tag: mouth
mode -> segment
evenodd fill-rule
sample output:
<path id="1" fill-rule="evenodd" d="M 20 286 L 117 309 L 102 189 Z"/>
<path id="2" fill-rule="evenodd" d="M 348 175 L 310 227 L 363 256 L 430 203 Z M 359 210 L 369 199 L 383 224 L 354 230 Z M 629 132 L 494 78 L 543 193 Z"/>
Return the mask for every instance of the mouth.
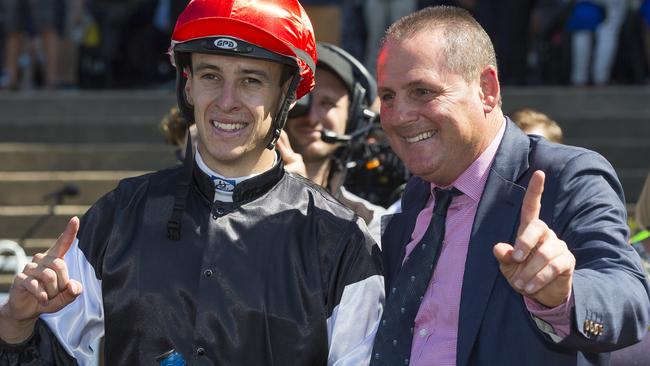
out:
<path id="1" fill-rule="evenodd" d="M 414 136 L 408 137 L 403 137 L 404 141 L 410 144 L 419 142 L 425 140 L 429 139 L 438 133 L 437 132 L 436 130 L 430 130 L 432 131 L 428 131 L 420 133 Z"/>
<path id="2" fill-rule="evenodd" d="M 211 125 L 218 130 L 219 130 L 227 132 L 236 132 L 241 130 L 245 128 L 247 125 L 246 123 L 234 122 L 227 122 L 214 120 L 210 120 Z"/>
<path id="3" fill-rule="evenodd" d="M 309 136 L 316 137 L 320 138 L 321 132 L 321 130 L 319 129 L 305 127 L 295 130 L 300 134 L 305 136 Z"/>

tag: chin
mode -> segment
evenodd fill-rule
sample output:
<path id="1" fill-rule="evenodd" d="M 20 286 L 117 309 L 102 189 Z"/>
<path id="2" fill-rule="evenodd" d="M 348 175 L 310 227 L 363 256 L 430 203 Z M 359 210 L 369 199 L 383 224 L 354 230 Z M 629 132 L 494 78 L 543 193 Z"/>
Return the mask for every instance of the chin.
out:
<path id="1" fill-rule="evenodd" d="M 419 161 L 415 162 L 411 161 L 404 164 L 411 173 L 420 177 L 425 177 L 432 174 L 436 170 L 429 164 L 432 162 L 425 162 Z"/>

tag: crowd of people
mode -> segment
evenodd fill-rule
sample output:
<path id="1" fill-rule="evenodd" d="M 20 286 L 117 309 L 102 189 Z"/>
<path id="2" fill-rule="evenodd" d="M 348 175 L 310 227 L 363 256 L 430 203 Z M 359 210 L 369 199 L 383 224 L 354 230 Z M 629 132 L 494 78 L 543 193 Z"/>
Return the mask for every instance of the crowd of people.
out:
<path id="1" fill-rule="evenodd" d="M 168 61 L 167 51 L 168 40 L 178 15 L 187 4 L 186 0 L 4 0 L 0 4 L 0 48 L 2 67 L 0 88 L 9 90 L 28 89 L 103 88 L 148 87 L 170 84 L 173 79 L 174 72 Z"/>
<path id="2" fill-rule="evenodd" d="M 571 85 L 644 84 L 650 80 L 650 0 L 303 0 L 307 12 L 321 16 L 318 9 L 331 8 L 331 12 L 321 13 L 327 17 L 338 14 L 335 18 L 321 20 L 325 26 L 318 32 L 332 32 L 340 36 L 336 43 L 358 60 L 374 75 L 379 42 L 387 26 L 402 16 L 431 5 L 455 5 L 471 11 L 493 40 L 499 64 L 502 68 L 502 83 L 509 85 L 533 85 L 564 84 Z M 177 17 L 188 0 L 3 0 L 0 5 L 2 69 L 1 88 L 11 90 L 40 87 L 50 89 L 73 87 L 89 88 L 158 87 L 172 86 L 174 74 L 166 59 L 166 44 Z M 332 21 L 340 23 L 339 29 L 332 31 Z"/>
<path id="3" fill-rule="evenodd" d="M 96 339 L 104 336 L 106 365 L 163 363 L 171 357 L 193 364 L 392 365 L 608 365 L 613 358 L 610 353 L 642 341 L 650 324 L 650 285 L 637 250 L 630 244 L 623 190 L 612 166 L 596 152 L 561 144 L 562 133 L 557 123 L 542 113 L 525 109 L 508 116 L 502 110 L 498 41 L 492 39 L 480 17 L 460 7 L 434 5 L 396 18 L 377 47 L 375 74 L 343 48 L 316 40 L 309 17 L 297 0 L 273 0 L 261 5 L 243 0 L 193 0 L 180 13 L 171 33 L 170 55 L 176 79 L 177 106 L 161 123 L 168 142 L 179 147 L 179 166 L 124 180 L 95 203 L 80 220 L 74 217 L 50 249 L 36 255 L 15 278 L 7 302 L 0 307 L 0 365 L 90 365 L 97 356 Z M 346 190 L 344 186 L 356 143 L 372 141 L 378 111 L 384 140 L 411 175 L 394 210 L 386 210 Z M 622 355 L 643 362 L 648 354 Z M 465 1 L 463 6 L 480 6 L 480 2 Z M 640 205 L 639 218 L 648 211 Z"/>

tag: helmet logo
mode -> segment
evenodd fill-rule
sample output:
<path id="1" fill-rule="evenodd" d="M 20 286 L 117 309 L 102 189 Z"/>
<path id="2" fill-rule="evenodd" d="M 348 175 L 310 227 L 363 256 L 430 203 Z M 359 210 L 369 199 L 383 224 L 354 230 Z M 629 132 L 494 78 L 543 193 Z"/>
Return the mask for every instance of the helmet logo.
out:
<path id="1" fill-rule="evenodd" d="M 234 40 L 227 38 L 219 38 L 214 41 L 214 45 L 218 48 L 230 50 L 237 48 L 238 44 Z"/>

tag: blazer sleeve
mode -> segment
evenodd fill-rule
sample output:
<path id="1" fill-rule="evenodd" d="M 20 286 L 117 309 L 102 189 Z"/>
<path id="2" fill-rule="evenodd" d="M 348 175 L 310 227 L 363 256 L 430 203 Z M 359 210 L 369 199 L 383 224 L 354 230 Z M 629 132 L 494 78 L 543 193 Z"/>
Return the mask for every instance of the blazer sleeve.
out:
<path id="1" fill-rule="evenodd" d="M 650 324 L 650 290 L 639 256 L 627 242 L 629 233 L 626 218 L 623 190 L 611 165 L 599 154 L 583 150 L 553 172 L 557 175 L 549 180 L 556 184 L 546 184 L 550 191 L 550 197 L 554 200 L 551 227 L 561 239 L 566 242 L 576 259 L 573 281 L 573 293 L 575 305 L 571 321 L 571 332 L 560 344 L 585 352 L 607 352 L 641 341 Z"/>

